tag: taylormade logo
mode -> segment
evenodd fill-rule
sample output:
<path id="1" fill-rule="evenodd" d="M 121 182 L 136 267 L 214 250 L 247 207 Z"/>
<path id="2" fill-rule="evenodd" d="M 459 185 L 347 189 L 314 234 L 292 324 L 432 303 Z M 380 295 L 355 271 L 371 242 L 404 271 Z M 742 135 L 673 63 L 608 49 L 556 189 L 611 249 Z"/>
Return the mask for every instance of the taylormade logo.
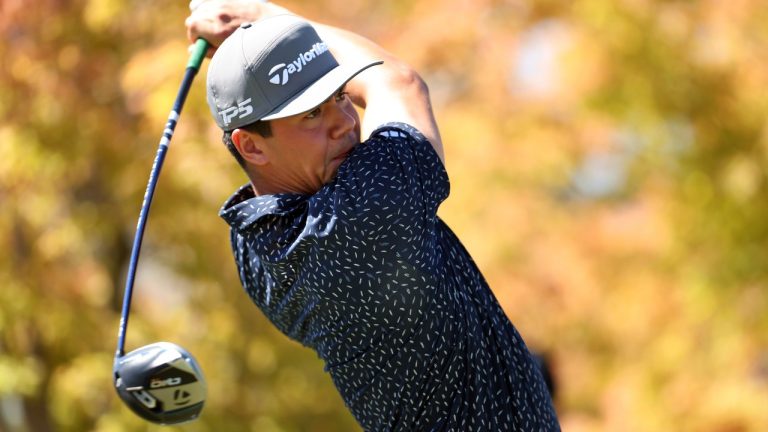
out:
<path id="1" fill-rule="evenodd" d="M 305 66 L 320 55 L 328 51 L 327 43 L 319 42 L 313 45 L 309 50 L 298 55 L 297 59 L 288 64 L 282 63 L 273 66 L 269 72 L 269 82 L 278 85 L 284 85 L 288 82 L 291 75 L 302 71 Z"/>

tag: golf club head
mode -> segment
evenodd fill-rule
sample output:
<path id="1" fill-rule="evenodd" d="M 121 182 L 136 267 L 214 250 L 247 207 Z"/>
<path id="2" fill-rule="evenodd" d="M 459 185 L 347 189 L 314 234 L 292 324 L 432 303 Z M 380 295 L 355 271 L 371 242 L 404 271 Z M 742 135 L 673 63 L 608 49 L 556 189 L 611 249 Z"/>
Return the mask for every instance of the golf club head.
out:
<path id="1" fill-rule="evenodd" d="M 204 405 L 206 394 L 206 385 L 201 369 L 192 355 L 180 346 L 165 341 L 144 346 L 116 359 L 114 367 L 115 388 L 120 397 L 137 415 L 151 422 L 162 424 L 173 424 L 191 421 L 198 417 Z"/>

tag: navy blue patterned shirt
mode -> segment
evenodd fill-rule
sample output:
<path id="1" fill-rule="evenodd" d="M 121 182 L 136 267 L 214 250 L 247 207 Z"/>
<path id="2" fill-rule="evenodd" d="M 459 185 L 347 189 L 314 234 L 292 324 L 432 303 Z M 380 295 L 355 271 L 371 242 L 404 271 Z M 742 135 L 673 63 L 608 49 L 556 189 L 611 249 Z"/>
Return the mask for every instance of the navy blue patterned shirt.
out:
<path id="1" fill-rule="evenodd" d="M 231 225 L 231 240 L 241 282 L 254 302 L 281 332 L 318 352 L 348 408 L 366 431 L 559 431 L 557 419 L 542 377 L 518 332 L 507 318 L 469 254 L 448 226 L 436 215 L 439 204 L 449 195 L 449 182 L 442 162 L 423 135 L 408 125 L 396 123 L 383 126 L 355 148 L 339 168 L 336 177 L 312 196 L 292 194 L 255 196 L 249 184 L 243 187 L 226 202 L 220 214 Z"/>

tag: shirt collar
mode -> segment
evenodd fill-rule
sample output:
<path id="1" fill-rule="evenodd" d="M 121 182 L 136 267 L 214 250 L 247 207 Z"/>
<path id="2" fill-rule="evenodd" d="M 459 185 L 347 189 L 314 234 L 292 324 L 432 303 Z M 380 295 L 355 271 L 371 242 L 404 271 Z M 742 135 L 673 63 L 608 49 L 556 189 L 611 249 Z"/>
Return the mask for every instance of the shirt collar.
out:
<path id="1" fill-rule="evenodd" d="M 256 196 L 250 184 L 246 184 L 237 190 L 223 205 L 219 214 L 233 229 L 240 230 L 245 230 L 251 227 L 259 221 L 262 217 L 270 215 L 280 215 L 288 213 L 296 209 L 298 205 L 304 202 L 308 197 L 304 195 L 283 193 L 277 194 Z"/>

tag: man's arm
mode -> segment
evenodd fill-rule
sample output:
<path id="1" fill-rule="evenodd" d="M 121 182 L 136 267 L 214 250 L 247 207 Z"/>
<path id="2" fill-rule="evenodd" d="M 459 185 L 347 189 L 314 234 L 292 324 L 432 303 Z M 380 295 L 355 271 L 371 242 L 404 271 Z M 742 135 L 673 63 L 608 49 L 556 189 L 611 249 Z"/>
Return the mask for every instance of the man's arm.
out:
<path id="1" fill-rule="evenodd" d="M 368 39 L 348 31 L 330 26 L 311 22 L 340 63 L 363 58 L 383 60 L 384 64 L 364 71 L 347 84 L 347 90 L 354 103 L 365 110 L 361 126 L 363 137 L 367 137 L 377 127 L 385 123 L 394 121 L 407 123 L 415 127 L 425 135 L 442 161 L 444 157 L 441 138 L 433 113 L 427 85 L 413 68 Z M 242 23 L 291 12 L 273 3 L 264 3 L 254 0 L 206 1 L 189 16 L 186 21 L 188 39 L 193 42 L 199 37 L 203 37 L 216 47 Z"/>
<path id="2" fill-rule="evenodd" d="M 422 132 L 430 142 L 443 163 L 444 157 L 441 138 L 433 113 L 427 85 L 413 68 L 368 39 L 350 32 L 326 25 L 313 23 L 323 39 L 327 42 L 340 64 L 353 59 L 366 58 L 384 60 L 383 64 L 364 71 L 346 86 L 354 104 L 366 109 L 362 122 L 362 132 L 364 137 L 369 135 L 377 127 L 387 122 L 397 121 L 412 125 Z"/>

